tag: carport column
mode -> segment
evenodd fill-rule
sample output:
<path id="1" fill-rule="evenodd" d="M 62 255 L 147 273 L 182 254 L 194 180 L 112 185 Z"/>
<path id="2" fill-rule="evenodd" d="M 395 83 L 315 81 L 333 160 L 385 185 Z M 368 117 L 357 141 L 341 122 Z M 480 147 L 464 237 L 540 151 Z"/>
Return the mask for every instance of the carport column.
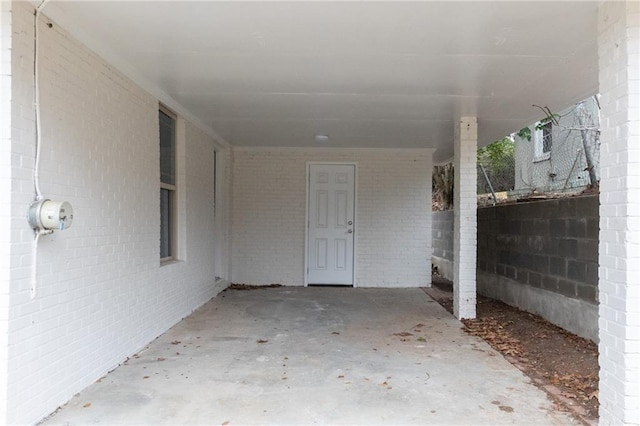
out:
<path id="1" fill-rule="evenodd" d="M 0 1 L 0 77 L 0 122 L 4 123 L 0 127 L 0 185 L 0 354 L 0 424 L 6 424 L 8 420 L 8 405 L 9 383 L 8 379 L 9 341 L 8 337 L 10 309 L 12 263 L 19 263 L 16 259 L 20 257 L 15 248 L 19 244 L 12 244 L 17 232 L 13 226 L 17 210 L 12 202 L 12 179 L 18 166 L 11 160 L 19 157 L 12 151 L 17 149 L 12 142 L 12 129 L 15 125 L 12 120 L 12 38 L 14 30 L 12 26 L 12 2 Z"/>
<path id="2" fill-rule="evenodd" d="M 454 257 L 453 261 L 454 273 L 453 285 L 454 307 L 454 315 L 459 319 L 476 317 L 476 281 L 477 215 L 477 117 L 463 117 L 455 124 L 454 155 Z"/>
<path id="3" fill-rule="evenodd" d="M 599 273 L 599 350 L 600 380 L 599 395 L 600 405 L 599 422 L 603 425 L 640 424 L 640 101 L 640 1 L 608 1 L 599 6 L 598 30 L 599 81 L 601 97 L 601 151 Z"/>

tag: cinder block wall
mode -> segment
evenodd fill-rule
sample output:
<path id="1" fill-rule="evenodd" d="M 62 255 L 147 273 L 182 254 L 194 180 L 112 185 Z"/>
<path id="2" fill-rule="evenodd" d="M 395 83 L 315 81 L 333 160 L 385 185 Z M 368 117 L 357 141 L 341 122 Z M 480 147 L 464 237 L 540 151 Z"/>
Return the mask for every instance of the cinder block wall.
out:
<path id="1" fill-rule="evenodd" d="M 446 279 L 453 280 L 453 220 L 454 210 L 432 212 L 432 265 L 438 267 L 438 273 Z"/>
<path id="2" fill-rule="evenodd" d="M 478 292 L 538 314 L 560 326 L 579 335 L 596 341 L 598 333 L 598 270 L 599 200 L 597 196 L 584 196 L 526 203 L 504 205 L 478 209 Z"/>
<path id="3" fill-rule="evenodd" d="M 233 175 L 232 280 L 237 283 L 258 284 L 278 283 L 295 286 L 303 285 L 306 187 L 306 161 L 339 161 L 358 162 L 357 214 L 356 221 L 356 285 L 366 287 L 410 287 L 430 285 L 431 228 L 430 217 L 432 154 L 429 150 L 392 150 L 286 149 L 266 150 L 265 149 L 234 149 Z"/>
<path id="4" fill-rule="evenodd" d="M 33 234 L 25 218 L 28 206 L 34 197 L 32 177 L 35 149 L 33 95 L 33 3 L 9 2 L 11 9 L 11 169 L 1 177 L 11 177 L 10 197 L 2 197 L 0 203 L 11 205 L 9 254 L 3 244 L 1 262 L 9 261 L 10 288 L 3 287 L 1 315 L 8 320 L 6 368 L 2 383 L 7 407 L 0 423 L 27 424 L 38 421 L 215 295 L 220 288 L 214 284 L 213 140 L 193 124 L 181 121 L 178 176 L 180 261 L 161 267 L 159 259 L 159 174 L 158 101 L 68 34 L 54 22 L 53 28 L 40 25 L 42 134 L 41 188 L 46 197 L 71 202 L 76 216 L 72 228 L 41 239 L 37 252 L 37 296 L 30 299 L 32 266 L 36 261 L 33 250 Z M 10 124 L 2 122 L 3 133 Z"/>

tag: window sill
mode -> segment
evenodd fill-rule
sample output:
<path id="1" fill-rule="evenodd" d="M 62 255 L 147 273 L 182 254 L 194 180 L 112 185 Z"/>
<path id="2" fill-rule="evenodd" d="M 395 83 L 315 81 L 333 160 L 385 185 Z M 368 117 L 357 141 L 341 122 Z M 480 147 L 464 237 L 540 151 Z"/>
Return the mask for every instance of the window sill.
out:
<path id="1" fill-rule="evenodd" d="M 169 258 L 170 259 L 166 259 L 160 260 L 160 267 L 168 266 L 174 264 L 182 263 L 182 261 L 180 260 Z"/>
<path id="2" fill-rule="evenodd" d="M 550 160 L 550 153 L 545 153 L 541 155 L 534 157 L 533 162 L 534 163 L 536 163 Z"/>

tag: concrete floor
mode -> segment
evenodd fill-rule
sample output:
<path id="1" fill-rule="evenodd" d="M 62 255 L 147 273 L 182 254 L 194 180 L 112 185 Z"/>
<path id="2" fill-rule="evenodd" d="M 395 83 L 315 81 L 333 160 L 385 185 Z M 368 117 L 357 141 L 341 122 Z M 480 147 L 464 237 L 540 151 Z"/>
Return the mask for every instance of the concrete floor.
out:
<path id="1" fill-rule="evenodd" d="M 569 424 L 574 422 L 566 414 L 555 411 L 544 393 L 537 388 L 518 370 L 481 340 L 463 333 L 460 323 L 419 289 L 288 288 L 224 292 L 149 345 L 145 350 L 81 393 L 47 420 L 44 424 L 206 424 L 210 425 L 277 424 Z"/>

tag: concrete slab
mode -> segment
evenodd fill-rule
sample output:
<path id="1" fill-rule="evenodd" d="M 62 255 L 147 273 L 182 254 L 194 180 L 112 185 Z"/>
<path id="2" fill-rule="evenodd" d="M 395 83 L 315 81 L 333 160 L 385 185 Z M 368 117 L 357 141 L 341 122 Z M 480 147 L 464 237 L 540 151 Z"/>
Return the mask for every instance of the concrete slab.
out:
<path id="1" fill-rule="evenodd" d="M 569 415 L 555 411 L 544 393 L 531 384 L 529 379 L 481 340 L 462 332 L 460 323 L 420 289 L 290 288 L 224 292 L 152 343 L 145 350 L 81 393 L 44 423 L 69 425 L 98 423 L 109 424 L 440 424 L 572 424 Z"/>

